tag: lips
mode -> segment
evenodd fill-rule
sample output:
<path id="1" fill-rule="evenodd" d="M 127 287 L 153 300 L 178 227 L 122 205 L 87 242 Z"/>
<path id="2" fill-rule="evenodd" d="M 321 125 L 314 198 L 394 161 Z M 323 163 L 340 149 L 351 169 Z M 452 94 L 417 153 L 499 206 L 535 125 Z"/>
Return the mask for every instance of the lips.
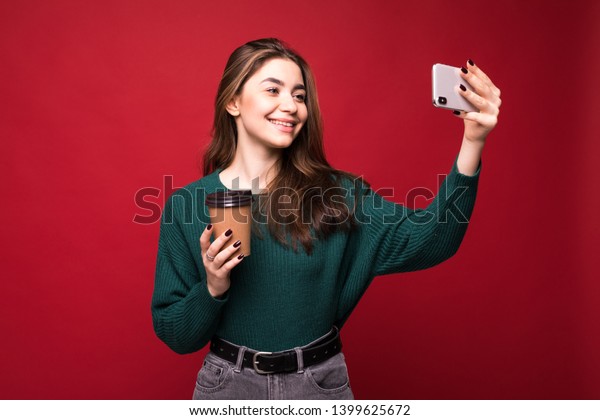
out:
<path id="1" fill-rule="evenodd" d="M 293 132 L 294 128 L 297 123 L 297 122 L 289 120 L 272 119 L 268 119 L 271 124 L 278 130 L 287 133 L 289 133 Z"/>
<path id="2" fill-rule="evenodd" d="M 297 124 L 296 123 L 295 121 L 283 120 L 273 119 L 269 119 L 270 122 L 276 125 L 280 125 L 288 127 L 293 127 Z"/>

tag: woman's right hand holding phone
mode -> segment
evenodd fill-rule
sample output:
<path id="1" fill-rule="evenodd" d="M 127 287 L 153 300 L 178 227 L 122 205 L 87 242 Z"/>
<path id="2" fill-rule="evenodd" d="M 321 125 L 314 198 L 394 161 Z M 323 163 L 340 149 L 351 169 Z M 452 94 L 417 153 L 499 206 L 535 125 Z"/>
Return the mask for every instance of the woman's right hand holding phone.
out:
<path id="1" fill-rule="evenodd" d="M 470 58 L 467 62 L 467 67 L 462 67 L 461 77 L 469 83 L 476 91 L 467 90 L 462 84 L 458 92 L 480 111 L 478 112 L 455 112 L 455 115 L 464 120 L 465 127 L 464 138 L 471 142 L 484 144 L 487 136 L 495 127 L 498 121 L 499 110 L 502 103 L 500 97 L 501 91 L 492 81 Z"/>
<path id="2" fill-rule="evenodd" d="M 462 84 L 458 91 L 463 97 L 479 110 L 479 112 L 454 112 L 458 117 L 464 119 L 464 132 L 462 145 L 456 162 L 459 172 L 466 175 L 472 175 L 477 171 L 487 136 L 497 125 L 500 106 L 502 102 L 500 98 L 501 91 L 481 69 L 474 64 L 472 60 L 468 60 L 466 68 L 462 67 L 460 75 L 465 80 L 473 87 L 475 91 L 468 90 Z"/>

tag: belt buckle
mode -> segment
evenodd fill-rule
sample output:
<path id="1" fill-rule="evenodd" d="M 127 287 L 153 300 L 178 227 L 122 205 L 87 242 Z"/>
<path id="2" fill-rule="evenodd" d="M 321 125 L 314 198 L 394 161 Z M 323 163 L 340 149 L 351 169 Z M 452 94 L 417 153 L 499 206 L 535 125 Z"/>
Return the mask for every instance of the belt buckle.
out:
<path id="1" fill-rule="evenodd" d="M 253 367 L 256 372 L 260 374 L 268 374 L 276 372 L 274 371 L 266 371 L 258 368 L 257 363 L 258 365 L 257 357 L 260 355 L 270 355 L 274 353 L 268 352 L 256 352 L 253 356 Z"/>

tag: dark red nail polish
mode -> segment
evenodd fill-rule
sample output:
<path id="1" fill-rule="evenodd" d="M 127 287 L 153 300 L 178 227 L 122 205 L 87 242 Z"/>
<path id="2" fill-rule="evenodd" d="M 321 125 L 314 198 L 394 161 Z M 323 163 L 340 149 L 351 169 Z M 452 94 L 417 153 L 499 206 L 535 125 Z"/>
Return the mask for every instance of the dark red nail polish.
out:
<path id="1" fill-rule="evenodd" d="M 468 70 L 466 68 L 462 67 L 461 66 L 461 71 L 465 74 L 469 73 L 468 72 Z"/>
<path id="2" fill-rule="evenodd" d="M 245 257 L 244 254 L 240 254 L 237 258 L 239 260 L 243 259 Z"/>
<path id="3" fill-rule="evenodd" d="M 467 90 L 465 86 L 461 84 L 460 83 L 460 88 L 462 91 L 466 91 Z"/>
<path id="4" fill-rule="evenodd" d="M 235 248 L 236 248 L 240 246 L 241 245 L 241 241 L 239 240 L 237 241 L 233 244 L 234 249 Z"/>
<path id="5" fill-rule="evenodd" d="M 227 237 L 231 236 L 232 232 L 232 231 L 233 230 L 229 229 L 225 232 L 225 236 Z"/>
<path id="6" fill-rule="evenodd" d="M 470 59 L 469 58 L 468 63 L 470 66 L 474 66 L 474 62 Z"/>
<path id="7" fill-rule="evenodd" d="M 461 114 L 460 111 L 455 110 L 452 112 L 456 115 L 460 115 Z"/>
<path id="8" fill-rule="evenodd" d="M 207 230 L 211 230 L 213 226 L 211 226 L 213 225 L 209 223 L 206 228 Z"/>

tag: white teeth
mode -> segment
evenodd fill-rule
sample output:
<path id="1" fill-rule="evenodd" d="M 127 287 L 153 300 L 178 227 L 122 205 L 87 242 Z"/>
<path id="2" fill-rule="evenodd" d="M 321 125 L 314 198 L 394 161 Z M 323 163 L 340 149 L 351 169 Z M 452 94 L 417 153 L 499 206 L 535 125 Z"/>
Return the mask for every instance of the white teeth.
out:
<path id="1" fill-rule="evenodd" d="M 295 126 L 292 123 L 279 121 L 277 120 L 268 120 L 274 124 L 282 125 L 284 126 L 291 127 Z"/>

